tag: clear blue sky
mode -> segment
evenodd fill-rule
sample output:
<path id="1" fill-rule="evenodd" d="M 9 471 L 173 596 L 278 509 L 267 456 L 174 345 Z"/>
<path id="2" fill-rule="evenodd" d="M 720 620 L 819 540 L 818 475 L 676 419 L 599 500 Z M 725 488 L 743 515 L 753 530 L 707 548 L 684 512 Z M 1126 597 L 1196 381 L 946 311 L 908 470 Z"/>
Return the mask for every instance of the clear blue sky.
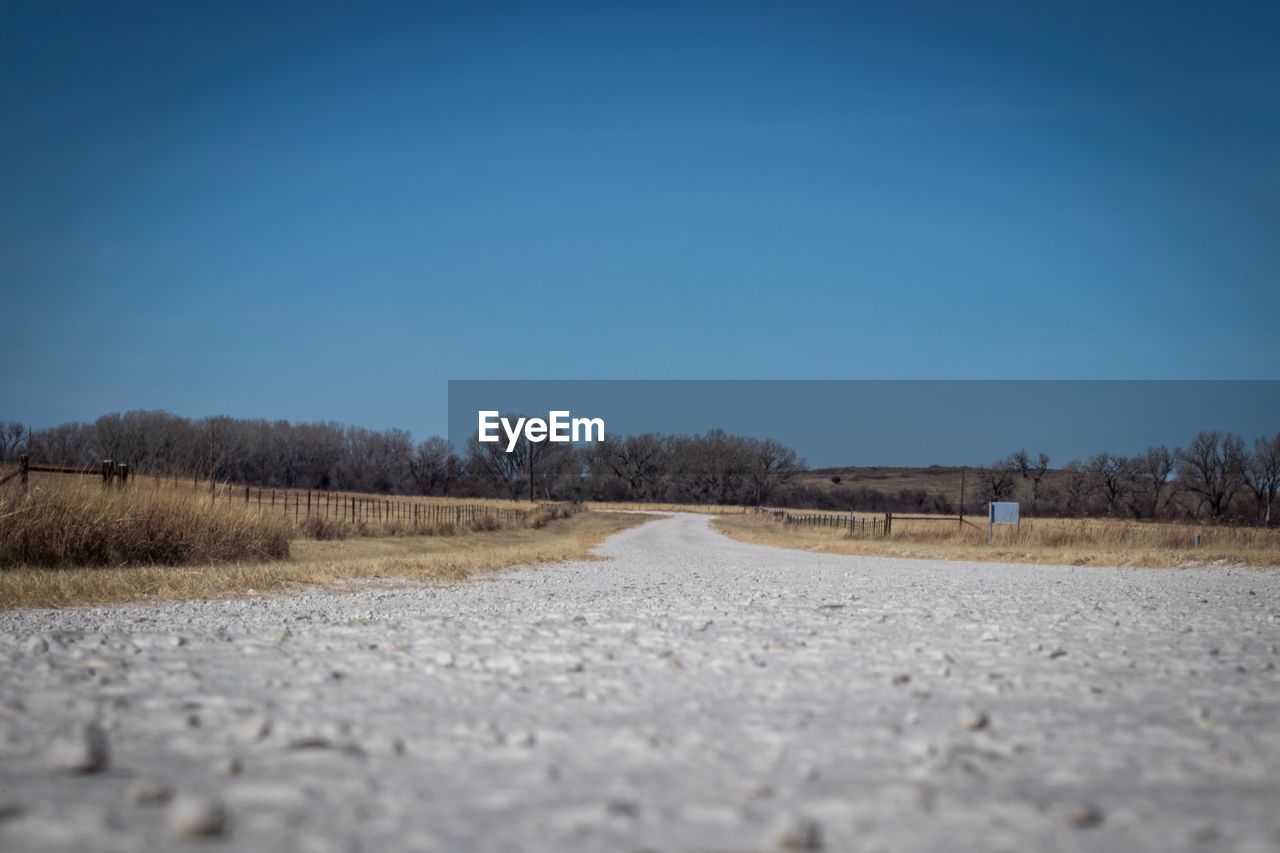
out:
<path id="1" fill-rule="evenodd" d="M 0 416 L 44 425 L 132 408 L 406 427 L 420 436 L 445 430 L 447 378 L 1280 378 L 1280 5 L 1267 3 L 616 4 L 302 4 L 6 2 L 0 5 L 0 272 L 4 296 Z"/>

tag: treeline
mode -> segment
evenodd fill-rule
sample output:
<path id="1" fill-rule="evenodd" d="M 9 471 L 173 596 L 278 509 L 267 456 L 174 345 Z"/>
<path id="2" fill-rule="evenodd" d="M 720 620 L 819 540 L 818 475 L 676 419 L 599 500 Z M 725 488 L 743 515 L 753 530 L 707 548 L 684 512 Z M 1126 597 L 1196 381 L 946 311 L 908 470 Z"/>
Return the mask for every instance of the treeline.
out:
<path id="1" fill-rule="evenodd" d="M 1280 485 L 1280 435 L 1257 438 L 1250 447 L 1233 433 L 1201 432 L 1185 448 L 1152 447 L 1134 456 L 1103 453 L 1053 469 L 1048 455 L 1020 450 L 983 468 L 966 469 L 968 484 L 963 507 L 965 514 L 982 515 L 989 501 L 1019 501 L 1026 516 L 1109 517 L 1136 519 L 1204 519 L 1242 523 L 1271 524 Z M 920 488 L 882 489 L 841 485 L 842 476 L 834 475 L 828 487 L 794 484 L 777 491 L 778 505 L 818 509 L 954 514 L 961 508 L 958 495 Z M 954 493 L 959 483 L 959 472 L 949 485 Z"/>
<path id="2" fill-rule="evenodd" d="M 19 423 L 0 423 L 0 462 L 11 462 L 24 452 L 42 464 L 93 467 L 106 457 L 129 465 L 137 473 L 275 487 L 468 497 L 533 497 L 538 500 L 618 500 L 761 505 L 805 467 L 794 451 L 774 441 L 731 435 L 716 429 L 701 435 L 637 435 L 584 446 L 520 442 L 512 454 L 495 444 L 472 443 L 464 454 L 456 454 L 445 438 L 433 437 L 415 443 L 407 430 L 376 431 L 329 422 L 298 424 L 282 421 L 244 420 L 225 417 L 190 419 L 159 411 L 135 411 L 102 416 L 92 423 L 71 423 L 44 430 L 31 430 Z"/>
<path id="3" fill-rule="evenodd" d="M 17 423 L 0 424 L 0 460 L 11 461 L 23 452 L 42 464 L 93 467 L 105 458 L 129 465 L 134 473 L 186 477 L 266 486 L 396 493 L 414 493 L 413 465 L 416 448 L 408 431 L 400 430 L 377 431 L 331 423 L 294 424 L 284 421 L 244 420 L 225 417 L 189 419 L 161 411 L 135 411 L 104 415 L 92 423 L 70 423 L 35 432 Z"/>
<path id="4" fill-rule="evenodd" d="M 159 411 L 136 411 L 35 431 L 17 423 L 0 423 L 0 462 L 12 462 L 23 452 L 43 464 L 94 467 L 105 457 L 129 464 L 134 472 L 275 487 L 450 496 L 790 506 L 800 508 L 952 514 L 958 510 L 958 496 L 919 488 L 892 490 L 799 482 L 805 462 L 779 442 L 712 431 L 699 435 L 641 434 L 580 446 L 521 441 L 511 454 L 498 445 L 474 442 L 460 455 L 440 436 L 417 442 L 404 430 L 377 431 L 329 422 L 303 424 L 221 417 L 190 419 Z M 1028 516 L 1108 516 L 1140 519 L 1191 518 L 1270 524 L 1280 484 L 1280 435 L 1256 439 L 1251 445 L 1232 433 L 1202 432 L 1182 448 L 1153 447 L 1133 457 L 1104 453 L 1053 470 L 1048 456 L 1020 450 L 981 469 L 970 469 L 964 511 L 977 515 L 990 500 L 1019 500 Z"/>
<path id="5" fill-rule="evenodd" d="M 1242 438 L 1229 432 L 1208 431 L 1199 433 L 1188 445 L 1176 449 L 1158 445 L 1132 457 L 1103 452 L 1086 460 L 1070 461 L 1061 471 L 1050 471 L 1048 457 L 1042 453 L 1033 458 L 1025 451 L 1019 451 L 981 470 L 978 495 L 980 503 L 990 500 L 1020 500 L 1031 515 L 1126 517 L 1136 519 L 1186 518 L 1270 524 L 1280 482 L 1280 435 L 1259 437 L 1248 447 Z"/>

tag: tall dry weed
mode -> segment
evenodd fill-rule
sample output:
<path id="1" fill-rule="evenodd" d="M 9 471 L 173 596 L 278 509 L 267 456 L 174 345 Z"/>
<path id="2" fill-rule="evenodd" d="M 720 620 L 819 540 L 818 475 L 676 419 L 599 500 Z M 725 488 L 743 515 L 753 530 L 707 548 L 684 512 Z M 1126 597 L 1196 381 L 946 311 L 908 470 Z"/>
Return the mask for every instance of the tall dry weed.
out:
<path id="1" fill-rule="evenodd" d="M 25 492 L 13 482 L 0 488 L 0 567 L 27 566 L 37 567 L 171 565 L 288 557 L 291 531 L 285 522 L 230 503 L 218 504 L 196 495 L 128 487 L 116 488 L 84 481 L 32 484 Z"/>

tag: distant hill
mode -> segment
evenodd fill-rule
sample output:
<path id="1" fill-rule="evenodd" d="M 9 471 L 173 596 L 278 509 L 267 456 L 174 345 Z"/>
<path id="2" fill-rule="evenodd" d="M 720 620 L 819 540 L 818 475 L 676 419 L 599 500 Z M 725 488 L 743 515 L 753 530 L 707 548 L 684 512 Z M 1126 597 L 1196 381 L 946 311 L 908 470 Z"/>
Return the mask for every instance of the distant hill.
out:
<path id="1" fill-rule="evenodd" d="M 965 479 L 966 503 L 972 503 L 977 496 L 980 479 L 980 467 L 934 466 L 925 467 L 860 466 L 832 467 L 812 469 L 792 480 L 796 485 L 817 489 L 847 489 L 868 488 L 891 494 L 904 490 L 923 490 L 932 494 L 941 494 L 957 506 L 960 498 L 962 471 Z M 1045 490 L 1064 488 L 1066 472 L 1060 469 L 1049 469 L 1044 476 L 1043 486 Z M 839 478 L 839 482 L 833 482 L 833 478 Z"/>

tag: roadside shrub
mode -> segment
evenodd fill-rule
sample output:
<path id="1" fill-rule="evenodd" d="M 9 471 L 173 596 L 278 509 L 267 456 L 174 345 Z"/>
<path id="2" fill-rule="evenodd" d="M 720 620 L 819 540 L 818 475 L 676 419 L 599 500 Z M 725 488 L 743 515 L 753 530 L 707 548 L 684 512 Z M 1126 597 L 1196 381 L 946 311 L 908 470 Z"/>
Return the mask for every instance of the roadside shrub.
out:
<path id="1" fill-rule="evenodd" d="M 297 532 L 299 536 L 320 540 L 338 540 L 347 538 L 353 534 L 352 526 L 344 522 L 317 516 L 312 516 L 303 520 L 297 527 Z"/>
<path id="2" fill-rule="evenodd" d="M 27 566 L 54 567 L 87 566 L 169 565 L 288 557 L 291 531 L 284 521 L 267 518 L 252 509 L 224 502 L 220 504 L 187 492 L 177 493 L 132 486 L 121 489 L 105 488 L 96 483 L 53 483 L 47 486 L 34 485 L 25 493 L 13 483 L 0 490 L 0 567 Z"/>
<path id="3" fill-rule="evenodd" d="M 526 526 L 537 529 L 540 528 L 552 519 L 552 514 L 548 511 L 544 509 L 536 509 L 528 514 L 526 518 Z"/>
<path id="4" fill-rule="evenodd" d="M 495 517 L 487 515 L 480 515 L 470 524 L 470 529 L 475 532 L 489 532 L 501 529 L 502 525 L 500 521 Z"/>
<path id="5" fill-rule="evenodd" d="M 568 518 L 580 511 L 582 507 L 581 503 L 576 502 L 568 504 L 540 504 L 526 516 L 526 526 L 537 529 L 554 520 Z"/>

